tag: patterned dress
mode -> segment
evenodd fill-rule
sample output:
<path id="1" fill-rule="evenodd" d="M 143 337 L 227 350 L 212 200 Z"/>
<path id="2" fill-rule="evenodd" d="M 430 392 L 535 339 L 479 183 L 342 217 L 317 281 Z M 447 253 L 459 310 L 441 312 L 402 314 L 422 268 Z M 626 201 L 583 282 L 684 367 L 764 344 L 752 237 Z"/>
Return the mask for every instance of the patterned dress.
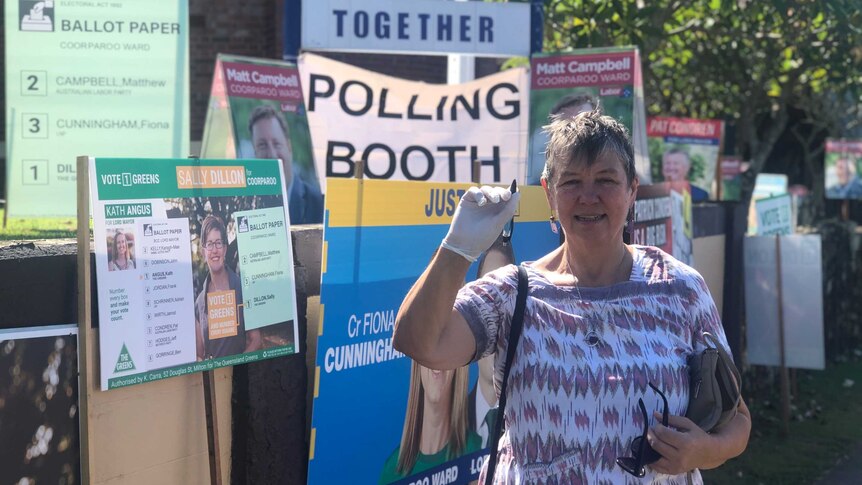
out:
<path id="1" fill-rule="evenodd" d="M 662 400 L 647 384 L 651 382 L 667 396 L 670 414 L 685 415 L 689 388 L 686 357 L 707 347 L 700 333 L 708 330 L 727 348 L 725 335 L 714 303 L 703 279 L 696 271 L 655 247 L 634 246 L 634 262 L 630 280 L 609 287 L 581 288 L 553 285 L 547 278 L 527 264 L 530 283 L 522 334 L 510 374 L 505 421 L 507 428 L 500 440 L 494 484 L 701 484 L 699 471 L 674 476 L 659 474 L 647 466 L 645 478 L 639 479 L 629 474 L 615 463 L 617 457 L 630 455 L 631 439 L 643 433 L 643 416 L 638 406 L 638 398 L 644 398 L 650 426 L 656 423 L 651 411 L 662 411 Z M 495 383 L 499 393 L 511 319 L 517 295 L 517 268 L 511 264 L 466 285 L 459 293 L 454 306 L 468 322 L 478 345 L 475 360 L 495 352 Z"/>

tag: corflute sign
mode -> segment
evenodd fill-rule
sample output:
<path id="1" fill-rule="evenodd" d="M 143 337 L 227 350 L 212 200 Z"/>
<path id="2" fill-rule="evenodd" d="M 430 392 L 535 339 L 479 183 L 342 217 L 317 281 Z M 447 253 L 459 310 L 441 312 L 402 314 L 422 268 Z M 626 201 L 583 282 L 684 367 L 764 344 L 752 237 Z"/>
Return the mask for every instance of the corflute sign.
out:
<path id="1" fill-rule="evenodd" d="M 530 5 L 526 3 L 457 2 L 436 0 L 415 0 L 408 2 L 396 0 L 366 0 L 362 2 L 347 0 L 304 0 L 302 7 L 302 45 L 303 49 L 353 51 L 449 53 L 481 54 L 488 56 L 528 56 L 530 52 Z"/>

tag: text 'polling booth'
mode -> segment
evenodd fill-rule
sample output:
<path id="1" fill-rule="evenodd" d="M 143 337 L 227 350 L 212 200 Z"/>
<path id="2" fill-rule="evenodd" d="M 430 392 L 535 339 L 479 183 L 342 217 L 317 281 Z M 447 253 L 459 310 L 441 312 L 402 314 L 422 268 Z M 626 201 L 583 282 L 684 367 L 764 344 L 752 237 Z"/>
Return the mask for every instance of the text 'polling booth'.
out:
<path id="1" fill-rule="evenodd" d="M 481 162 L 481 181 L 489 183 L 504 183 L 523 179 L 526 150 L 526 116 L 524 112 L 528 90 L 527 77 L 525 69 L 513 69 L 460 85 L 433 85 L 385 76 L 308 53 L 298 59 L 307 103 L 308 117 L 320 177 L 352 177 L 355 163 L 364 159 L 366 178 L 451 182 L 467 182 L 471 180 L 471 167 L 474 160 Z"/>
<path id="2" fill-rule="evenodd" d="M 341 483 L 348 476 L 351 483 L 464 483 L 475 480 L 487 454 L 488 426 L 497 400 L 493 382 L 494 356 L 487 357 L 472 365 L 450 371 L 430 371 L 392 348 L 392 333 L 396 313 L 406 293 L 430 261 L 446 233 L 459 198 L 469 186 L 464 184 L 344 179 L 329 179 L 322 276 L 320 316 L 314 384 L 314 407 L 310 445 L 309 484 Z M 537 187 L 523 187 L 511 241 L 498 240 L 468 272 L 468 281 L 507 264 L 538 259 L 559 244 L 558 236 L 548 229 L 547 204 L 543 191 Z M 445 445 L 435 450 L 419 450 L 420 439 L 434 435 L 446 435 Z M 456 425 L 432 425 L 431 416 L 445 416 L 446 422 Z M 432 397 L 442 394 L 450 397 L 444 400 Z"/>
<path id="3" fill-rule="evenodd" d="M 6 65 L 6 152 L 8 213 L 12 217 L 75 216 L 76 170 L 75 156 L 86 153 L 98 156 L 149 157 L 182 157 L 188 154 L 189 109 L 188 40 L 188 0 L 170 0 L 155 2 L 116 0 L 108 2 L 74 2 L 55 0 L 11 0 L 5 2 Z"/>
<path id="4" fill-rule="evenodd" d="M 296 353 L 299 347 L 297 328 L 293 260 L 282 169 L 277 160 L 125 159 L 91 158 L 88 165 L 90 185 L 98 296 L 100 375 L 103 390 Z"/>

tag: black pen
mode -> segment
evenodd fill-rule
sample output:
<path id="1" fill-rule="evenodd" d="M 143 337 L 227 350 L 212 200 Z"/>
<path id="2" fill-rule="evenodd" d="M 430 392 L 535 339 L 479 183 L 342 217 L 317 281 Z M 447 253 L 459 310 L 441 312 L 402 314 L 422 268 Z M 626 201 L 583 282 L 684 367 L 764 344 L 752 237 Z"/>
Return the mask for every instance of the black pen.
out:
<path id="1" fill-rule="evenodd" d="M 510 220 L 504 227 L 501 234 L 502 243 L 505 245 L 509 244 L 513 233 L 514 225 L 514 215 Z M 517 183 L 514 178 L 510 188 L 510 193 L 514 195 L 517 191 Z"/>

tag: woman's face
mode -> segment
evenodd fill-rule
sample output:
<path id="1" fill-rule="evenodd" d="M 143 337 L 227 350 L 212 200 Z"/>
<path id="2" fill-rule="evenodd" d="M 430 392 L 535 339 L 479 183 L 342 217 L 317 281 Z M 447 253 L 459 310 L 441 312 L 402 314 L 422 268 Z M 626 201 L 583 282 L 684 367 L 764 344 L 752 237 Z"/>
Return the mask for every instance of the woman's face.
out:
<path id="1" fill-rule="evenodd" d="M 451 401 L 452 383 L 454 376 L 454 370 L 448 370 L 444 371 L 432 370 L 420 365 L 420 378 L 424 391 L 425 401 L 429 403 L 447 403 Z"/>
<path id="2" fill-rule="evenodd" d="M 208 230 L 204 245 L 204 254 L 210 273 L 218 273 L 224 268 L 224 257 L 226 249 L 224 245 L 224 241 L 221 232 L 216 228 Z"/>
<path id="3" fill-rule="evenodd" d="M 622 161 L 613 154 L 604 155 L 589 167 L 584 163 L 576 163 L 560 167 L 559 173 L 554 176 L 546 190 L 549 204 L 556 212 L 567 239 L 586 244 L 604 245 L 620 241 L 629 209 L 634 202 L 638 184 L 636 177 L 629 186 Z"/>
<path id="4" fill-rule="evenodd" d="M 128 249 L 127 244 L 127 240 L 125 234 L 120 234 L 116 235 L 115 239 L 116 251 L 118 259 L 127 259 L 127 253 Z"/>

